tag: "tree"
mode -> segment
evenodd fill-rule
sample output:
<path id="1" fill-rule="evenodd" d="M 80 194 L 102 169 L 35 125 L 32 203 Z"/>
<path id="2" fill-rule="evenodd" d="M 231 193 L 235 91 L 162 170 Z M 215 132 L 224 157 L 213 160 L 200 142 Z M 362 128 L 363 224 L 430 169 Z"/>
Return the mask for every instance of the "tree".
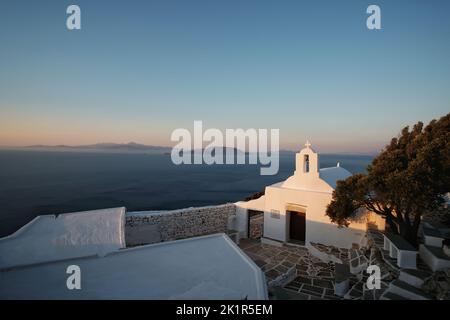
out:
<path id="1" fill-rule="evenodd" d="M 398 137 L 392 139 L 389 145 L 387 145 L 368 167 L 367 174 L 356 174 L 342 181 L 338 181 L 331 203 L 327 207 L 326 213 L 332 221 L 340 226 L 348 226 L 349 222 L 356 217 L 360 209 L 366 209 L 384 217 L 392 232 L 400 235 L 413 245 L 417 245 L 417 231 L 423 214 L 430 213 L 441 208 L 445 204 L 444 195 L 450 191 L 450 113 L 438 120 L 433 120 L 424 128 L 422 121 L 418 123 L 410 130 L 408 126 L 403 129 Z"/>

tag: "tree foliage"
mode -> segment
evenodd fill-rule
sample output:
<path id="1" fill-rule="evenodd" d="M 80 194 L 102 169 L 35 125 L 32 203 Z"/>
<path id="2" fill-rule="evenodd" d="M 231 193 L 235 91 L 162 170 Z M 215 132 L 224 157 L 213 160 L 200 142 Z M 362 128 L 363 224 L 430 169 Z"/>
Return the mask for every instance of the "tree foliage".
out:
<path id="1" fill-rule="evenodd" d="M 333 194 L 333 198 L 327 209 L 327 214 L 331 220 L 341 226 L 346 226 L 356 216 L 359 209 L 363 208 L 385 217 L 392 231 L 401 235 L 412 244 L 417 244 L 417 231 L 423 214 L 432 212 L 444 205 L 444 195 L 450 191 L 450 113 L 438 120 L 433 120 L 425 128 L 421 121 L 411 128 L 405 126 L 400 135 L 392 140 L 373 161 L 368 167 L 367 174 L 360 174 L 354 175 L 343 181 L 339 181 Z"/>

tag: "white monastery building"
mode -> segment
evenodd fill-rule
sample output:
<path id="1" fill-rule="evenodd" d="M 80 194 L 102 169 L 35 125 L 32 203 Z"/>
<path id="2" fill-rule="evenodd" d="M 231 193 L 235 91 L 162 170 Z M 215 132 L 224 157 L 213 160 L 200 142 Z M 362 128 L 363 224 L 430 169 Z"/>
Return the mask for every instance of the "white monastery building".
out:
<path id="1" fill-rule="evenodd" d="M 346 228 L 341 228 L 331 222 L 329 217 L 325 215 L 327 206 L 332 201 L 332 194 L 338 181 L 350 177 L 351 173 L 339 165 L 332 167 L 319 169 L 319 155 L 311 148 L 311 144 L 307 142 L 304 149 L 296 154 L 296 168 L 294 174 L 284 181 L 266 187 L 264 197 L 246 202 L 236 202 L 240 214 L 241 226 L 248 222 L 248 210 L 264 212 L 263 241 L 273 244 L 278 243 L 290 243 L 309 246 L 311 242 L 345 248 L 350 248 L 354 243 L 362 245 L 365 240 L 365 235 L 368 219 L 377 219 L 376 224 L 384 226 L 384 221 L 368 213 L 362 213 L 358 221 L 353 222 Z"/>

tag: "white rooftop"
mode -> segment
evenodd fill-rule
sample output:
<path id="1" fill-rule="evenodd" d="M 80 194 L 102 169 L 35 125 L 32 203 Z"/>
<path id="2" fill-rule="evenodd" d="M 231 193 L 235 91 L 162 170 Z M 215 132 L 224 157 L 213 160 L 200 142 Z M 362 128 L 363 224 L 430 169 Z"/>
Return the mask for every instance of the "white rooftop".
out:
<path id="1" fill-rule="evenodd" d="M 349 171 L 339 166 L 335 166 L 337 167 L 333 167 L 323 168 L 319 170 L 319 177 L 323 180 L 334 189 L 336 188 L 337 181 L 342 180 L 344 180 L 352 175 Z"/>
<path id="2" fill-rule="evenodd" d="M 45 215 L 37 217 L 11 235 L 0 239 L 0 269 L 5 268 L 71 258 L 93 255 L 102 255 L 125 247 L 125 207 L 117 208 L 96 210 L 55 215 Z"/>
<path id="3" fill-rule="evenodd" d="M 264 274 L 256 264 L 250 259 L 224 234 L 211 235 L 120 250 L 101 257 L 96 256 L 58 261 L 0 270 L 0 299 L 246 299 L 267 299 L 267 292 Z M 68 290 L 66 286 L 67 275 L 66 268 L 70 265 L 78 265 L 81 269 L 81 290 Z"/>

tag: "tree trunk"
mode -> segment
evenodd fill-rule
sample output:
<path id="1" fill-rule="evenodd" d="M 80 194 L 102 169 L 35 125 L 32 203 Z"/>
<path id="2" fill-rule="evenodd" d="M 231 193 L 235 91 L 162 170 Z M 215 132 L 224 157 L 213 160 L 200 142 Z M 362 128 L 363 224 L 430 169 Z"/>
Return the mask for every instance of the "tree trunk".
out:
<path id="1" fill-rule="evenodd" d="M 398 226 L 393 219 L 394 218 L 390 215 L 387 215 L 386 217 L 386 221 L 388 224 L 390 228 L 392 233 L 397 234 L 399 234 L 399 230 Z"/>
<path id="2" fill-rule="evenodd" d="M 417 236 L 418 230 L 418 225 L 411 225 L 411 224 L 404 221 L 400 223 L 399 222 L 400 235 L 413 246 L 416 247 L 418 246 Z"/>

